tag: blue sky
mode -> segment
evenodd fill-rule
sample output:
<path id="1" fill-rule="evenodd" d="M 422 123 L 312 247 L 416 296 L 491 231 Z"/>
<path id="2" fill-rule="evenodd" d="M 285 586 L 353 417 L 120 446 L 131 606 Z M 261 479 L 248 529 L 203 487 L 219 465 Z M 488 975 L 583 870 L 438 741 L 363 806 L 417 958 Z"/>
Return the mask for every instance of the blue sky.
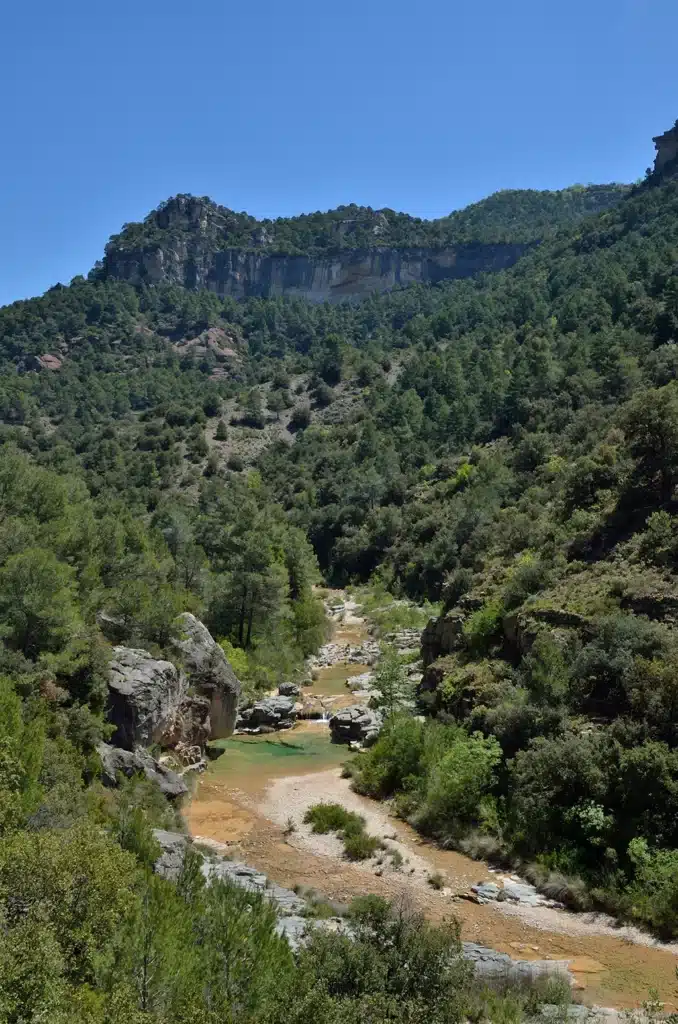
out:
<path id="1" fill-rule="evenodd" d="M 675 74 L 676 0 L 350 0 L 330 4 L 307 0 L 118 0 L 114 3 L 78 0 L 8 0 L 3 13 L 0 71 L 3 153 L 0 163 L 0 304 L 31 295 L 89 269 L 122 222 L 140 219 L 163 199 L 180 191 L 211 196 L 222 204 L 260 216 L 287 215 L 352 202 L 400 209 L 425 217 L 439 216 L 506 187 L 557 188 L 576 182 L 631 181 L 642 175 L 653 157 L 651 138 L 678 118 L 678 85 Z"/>

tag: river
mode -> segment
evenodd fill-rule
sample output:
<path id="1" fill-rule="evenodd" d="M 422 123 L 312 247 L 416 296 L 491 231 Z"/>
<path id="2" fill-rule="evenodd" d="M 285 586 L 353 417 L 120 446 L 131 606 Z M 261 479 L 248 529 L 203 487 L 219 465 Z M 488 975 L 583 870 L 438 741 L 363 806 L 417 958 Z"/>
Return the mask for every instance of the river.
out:
<path id="1" fill-rule="evenodd" d="M 463 938 L 507 953 L 515 958 L 569 960 L 579 998 L 587 1004 L 623 1008 L 638 1006 L 654 988 L 669 1011 L 678 1006 L 677 948 L 657 944 L 634 929 L 617 929 L 608 919 L 546 908 L 517 907 L 507 904 L 478 905 L 460 897 L 477 881 L 497 879 L 487 865 L 423 841 L 410 827 L 389 815 L 388 806 L 354 795 L 340 768 L 349 755 L 346 747 L 331 743 L 327 723 L 302 720 L 292 730 L 265 736 L 234 736 L 224 744 L 224 753 L 201 777 L 186 814 L 191 834 L 230 845 L 234 854 L 286 887 L 308 887 L 341 904 L 372 891 L 393 900 L 405 900 L 435 920 L 453 915 L 460 923 Z M 369 832 L 385 839 L 390 850 L 398 850 L 404 863 L 398 870 L 390 866 L 390 860 L 368 866 L 346 862 L 338 840 L 331 836 L 313 836 L 302 820 L 308 805 L 323 800 L 336 801 L 365 815 Z M 333 707 L 353 702 L 343 680 L 365 670 L 368 666 L 339 664 L 315 672 L 312 693 L 332 700 Z M 336 624 L 333 642 L 359 645 L 366 635 L 366 624 L 347 602 L 348 613 Z M 443 890 L 434 890 L 427 879 L 437 872 L 446 878 Z"/>

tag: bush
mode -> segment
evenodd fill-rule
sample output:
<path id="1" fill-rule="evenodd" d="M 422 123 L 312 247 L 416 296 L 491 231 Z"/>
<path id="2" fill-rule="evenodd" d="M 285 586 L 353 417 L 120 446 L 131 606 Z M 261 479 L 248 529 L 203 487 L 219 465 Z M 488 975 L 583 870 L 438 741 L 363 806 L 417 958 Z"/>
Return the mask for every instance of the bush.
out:
<path id="1" fill-rule="evenodd" d="M 365 820 L 360 815 L 348 811 L 338 803 L 320 803 L 312 806 L 306 811 L 303 821 L 307 824 L 311 824 L 313 832 L 317 834 L 326 834 L 333 832 L 345 831 L 349 833 L 356 833 L 364 828 Z"/>
<path id="2" fill-rule="evenodd" d="M 495 769 L 501 758 L 501 749 L 495 737 L 485 738 L 479 732 L 469 736 L 459 729 L 450 747 L 441 757 L 427 766 L 423 804 L 415 813 L 414 820 L 424 828 L 446 838 L 456 837 L 462 834 L 481 818 L 481 802 L 491 789 L 495 780 Z"/>
<path id="3" fill-rule="evenodd" d="M 376 837 L 368 835 L 365 831 L 361 831 L 348 834 L 344 833 L 344 852 L 347 859 L 354 861 L 368 859 L 373 856 L 381 846 L 380 840 Z"/>
<path id="4" fill-rule="evenodd" d="M 304 815 L 304 823 L 311 824 L 313 833 L 326 834 L 335 831 L 344 843 L 344 855 L 350 860 L 362 860 L 370 858 L 382 845 L 379 839 L 365 833 L 365 819 L 357 813 L 348 811 L 337 803 L 320 803 L 310 807 Z"/>
<path id="5" fill-rule="evenodd" d="M 650 850 L 646 841 L 640 837 L 629 843 L 628 854 L 635 867 L 635 880 L 627 892 L 628 908 L 632 916 L 655 929 L 663 936 L 668 938 L 673 937 L 678 933 L 678 850 Z"/>
<path id="6" fill-rule="evenodd" d="M 463 632 L 469 650 L 475 653 L 487 652 L 501 634 L 502 620 L 504 609 L 500 601 L 490 601 L 471 615 L 464 625 Z"/>
<path id="7" fill-rule="evenodd" d="M 311 411 L 309 406 L 305 404 L 296 406 L 292 413 L 290 421 L 290 429 L 296 431 L 305 429 L 311 423 Z"/>
<path id="8" fill-rule="evenodd" d="M 407 715 L 395 715 L 387 721 L 379 736 L 375 745 L 363 753 L 353 768 L 353 787 L 357 792 L 377 798 L 385 798 L 404 788 L 405 780 L 417 778 L 421 773 L 421 760 L 424 748 L 425 724 Z"/>
<path id="9" fill-rule="evenodd" d="M 470 827 L 484 819 L 488 796 L 495 783 L 495 769 L 501 758 L 501 749 L 496 739 L 483 737 L 479 732 L 470 736 L 461 728 L 436 722 L 422 722 L 405 715 L 395 715 L 388 719 L 375 745 L 362 755 L 353 770 L 353 789 L 371 796 L 384 797 L 396 794 L 398 812 L 416 826 L 441 837 L 457 841 Z"/>

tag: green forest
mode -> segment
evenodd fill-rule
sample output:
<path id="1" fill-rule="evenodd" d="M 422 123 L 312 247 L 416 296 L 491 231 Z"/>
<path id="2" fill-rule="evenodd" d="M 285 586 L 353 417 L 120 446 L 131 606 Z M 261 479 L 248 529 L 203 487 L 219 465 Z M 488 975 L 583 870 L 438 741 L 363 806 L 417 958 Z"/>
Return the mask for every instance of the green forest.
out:
<path id="1" fill-rule="evenodd" d="M 153 875 L 153 826 L 180 827 L 176 813 L 145 780 L 104 790 L 95 746 L 111 732 L 104 715 L 109 648 L 98 624 L 102 611 L 124 622 L 130 642 L 160 655 L 168 648 L 179 612 L 194 611 L 218 638 L 249 693 L 267 690 L 295 674 L 326 637 L 327 623 L 313 585 L 370 584 L 416 602 L 441 602 L 443 616 L 422 637 L 426 669 L 417 699 L 421 719 L 393 711 L 376 744 L 353 768 L 353 784 L 362 794 L 395 799 L 400 815 L 443 844 L 525 868 L 539 885 L 577 909 L 601 907 L 669 938 L 678 931 L 678 180 L 649 178 L 633 188 L 604 186 L 554 193 L 504 192 L 437 223 L 359 207 L 270 223 L 222 210 L 217 245 L 262 245 L 314 254 L 337 245 L 337 223 L 352 222 L 341 245 L 373 245 L 377 214 L 385 232 L 376 245 L 442 245 L 456 239 L 541 241 L 509 271 L 431 287 L 418 285 L 354 303 L 312 305 L 290 298 L 233 300 L 165 285 L 135 288 L 102 269 L 0 310 L 0 943 L 0 1018 L 9 1022 L 146 1022 L 441 1022 L 485 1019 L 494 1012 L 459 965 L 457 933 L 414 920 L 405 924 L 374 899 L 353 909 L 356 940 L 316 935 L 296 958 L 276 935 L 269 908 L 220 885 L 205 890 L 189 867 L 177 886 Z M 156 214 L 112 240 L 131 249 L 154 245 Z M 517 1015 L 535 996 L 513 993 Z"/>
<path id="2" fill-rule="evenodd" d="M 128 224 L 110 239 L 100 273 L 107 274 L 109 255 L 152 251 L 161 245 L 191 244 L 198 232 L 210 250 L 218 251 L 231 248 L 292 255 L 326 256 L 346 249 L 369 249 L 378 246 L 401 248 L 424 247 L 434 248 L 469 243 L 534 242 L 554 234 L 560 229 L 574 225 L 586 216 L 616 205 L 629 189 L 623 184 L 572 186 L 555 192 L 531 190 L 504 190 L 438 220 L 425 220 L 388 209 L 376 210 L 355 205 L 340 206 L 334 210 L 272 220 L 259 221 L 245 213 L 238 213 L 213 203 L 208 197 L 178 196 L 162 204 L 141 223 Z"/>

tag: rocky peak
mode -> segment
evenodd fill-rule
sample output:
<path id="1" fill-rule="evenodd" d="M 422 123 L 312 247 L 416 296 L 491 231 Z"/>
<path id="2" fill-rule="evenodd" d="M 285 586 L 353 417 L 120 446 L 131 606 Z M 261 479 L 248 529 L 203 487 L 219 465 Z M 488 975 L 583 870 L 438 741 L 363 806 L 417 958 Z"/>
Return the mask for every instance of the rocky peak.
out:
<path id="1" fill-rule="evenodd" d="M 654 145 L 657 150 L 654 165 L 654 173 L 658 175 L 662 175 L 675 169 L 678 164 L 678 119 L 673 126 L 662 134 L 653 138 Z"/>
<path id="2" fill-rule="evenodd" d="M 191 230 L 200 229 L 204 227 L 210 215 L 216 211 L 216 204 L 207 198 L 199 198 L 188 195 L 178 195 L 161 204 L 152 214 L 159 228 L 164 229 L 180 226 Z"/>

